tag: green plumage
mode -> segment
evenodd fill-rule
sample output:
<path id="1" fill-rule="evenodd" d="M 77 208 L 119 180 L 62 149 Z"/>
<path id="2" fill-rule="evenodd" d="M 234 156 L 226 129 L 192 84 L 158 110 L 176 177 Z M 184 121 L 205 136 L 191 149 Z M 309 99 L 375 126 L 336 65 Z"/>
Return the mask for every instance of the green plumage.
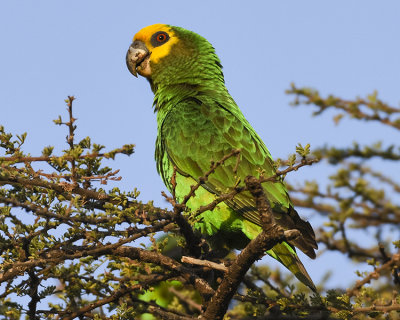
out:
<path id="1" fill-rule="evenodd" d="M 158 132 L 155 155 L 158 171 L 167 187 L 171 190 L 171 179 L 175 165 L 177 169 L 176 186 L 177 199 L 181 201 L 191 188 L 210 167 L 210 162 L 219 160 L 234 149 L 241 149 L 240 162 L 236 172 L 233 172 L 236 162 L 235 157 L 229 159 L 212 174 L 206 182 L 196 191 L 196 195 L 187 203 L 193 214 L 201 206 L 209 203 L 222 193 L 228 193 L 238 181 L 243 185 L 245 177 L 250 175 L 258 177 L 262 169 L 264 176 L 272 176 L 275 171 L 270 153 L 263 142 L 245 118 L 225 87 L 221 64 L 209 42 L 197 34 L 178 27 L 170 27 L 179 41 L 172 46 L 170 52 L 157 63 L 150 63 L 152 74 L 149 80 L 155 96 L 154 104 L 157 111 Z M 197 217 L 194 227 L 199 230 L 215 243 L 221 243 L 222 238 L 230 248 L 242 248 L 261 232 L 260 219 L 254 200 L 249 192 L 242 192 L 233 199 L 220 204 L 212 211 L 207 211 Z M 303 235 L 291 243 L 283 243 L 277 245 L 267 253 L 282 263 L 301 281 L 315 291 L 315 286 L 296 254 L 294 245 L 312 258 L 316 257 L 314 251 L 317 247 L 313 230 L 309 223 L 302 220 L 293 208 L 283 182 L 269 182 L 262 184 L 277 222 L 285 229 L 298 229 Z"/>

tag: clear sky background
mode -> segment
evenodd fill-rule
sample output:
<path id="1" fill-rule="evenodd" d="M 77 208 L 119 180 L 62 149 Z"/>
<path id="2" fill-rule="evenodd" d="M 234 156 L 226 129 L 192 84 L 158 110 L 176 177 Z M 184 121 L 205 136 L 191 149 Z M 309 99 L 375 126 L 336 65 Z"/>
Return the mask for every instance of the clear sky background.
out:
<path id="1" fill-rule="evenodd" d="M 332 113 L 316 118 L 311 118 L 311 108 L 294 108 L 288 105 L 293 98 L 283 93 L 294 81 L 296 85 L 314 87 L 324 95 L 332 93 L 348 99 L 369 94 L 376 89 L 383 100 L 397 107 L 400 99 L 400 1 L 394 1 L 215 1 L 98 1 L 0 1 L 0 123 L 13 133 L 29 132 L 25 150 L 37 154 L 44 146 L 55 145 L 58 153 L 65 147 L 66 130 L 51 123 L 59 115 L 66 116 L 64 99 L 69 95 L 76 95 L 75 115 L 78 119 L 77 139 L 91 136 L 93 141 L 107 146 L 108 150 L 130 143 L 136 143 L 136 154 L 129 158 L 120 155 L 111 165 L 119 169 L 123 179 L 118 185 L 122 190 L 140 189 L 143 202 L 154 198 L 156 205 L 167 206 L 159 194 L 165 188 L 155 169 L 154 156 L 154 145 L 156 134 L 156 120 L 152 108 L 153 95 L 146 80 L 133 78 L 125 66 L 125 55 L 135 33 L 145 26 L 156 23 L 164 23 L 181 26 L 199 33 L 212 43 L 222 61 L 227 87 L 247 118 L 265 142 L 274 157 L 286 158 L 299 142 L 316 147 L 326 143 L 344 147 L 355 140 L 366 143 L 382 140 L 385 145 L 399 142 L 395 130 L 374 124 L 361 124 L 353 120 L 345 120 L 335 127 L 331 119 Z M 356 279 L 354 264 L 341 265 L 346 260 L 338 254 L 325 254 L 313 262 L 302 255 L 305 265 L 317 283 L 327 268 L 335 267 L 331 286 L 347 285 L 350 279 Z M 304 169 L 289 176 L 290 181 L 297 182 L 312 178 L 326 178 L 330 172 L 323 166 Z"/>

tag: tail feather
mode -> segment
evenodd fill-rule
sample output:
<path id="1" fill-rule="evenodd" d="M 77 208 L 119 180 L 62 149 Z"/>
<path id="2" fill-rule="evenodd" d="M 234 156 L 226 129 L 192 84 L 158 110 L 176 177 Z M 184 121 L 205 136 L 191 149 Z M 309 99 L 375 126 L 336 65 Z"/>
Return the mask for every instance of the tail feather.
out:
<path id="1" fill-rule="evenodd" d="M 296 276 L 296 278 L 315 292 L 316 292 L 316 288 L 311 278 L 300 260 L 297 255 L 294 249 L 288 243 L 284 242 L 276 245 L 270 250 L 267 251 L 268 254 L 280 262 Z"/>
<path id="2" fill-rule="evenodd" d="M 286 229 L 296 229 L 301 232 L 301 236 L 290 242 L 302 251 L 311 258 L 315 259 L 316 255 L 313 249 L 318 249 L 318 245 L 315 240 L 315 235 L 312 227 L 310 223 L 301 219 L 296 210 L 295 211 L 293 207 L 289 207 L 289 214 L 293 221 L 294 225 Z"/>

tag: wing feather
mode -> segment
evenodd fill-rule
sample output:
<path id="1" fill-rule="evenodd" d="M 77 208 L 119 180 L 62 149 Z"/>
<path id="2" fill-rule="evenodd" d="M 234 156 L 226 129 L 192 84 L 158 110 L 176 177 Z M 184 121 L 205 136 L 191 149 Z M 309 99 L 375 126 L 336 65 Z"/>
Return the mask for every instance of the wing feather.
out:
<path id="1" fill-rule="evenodd" d="M 193 99 L 189 98 L 179 103 L 167 114 L 161 127 L 161 137 L 157 144 L 160 153 L 165 153 L 172 164 L 183 175 L 190 176 L 196 180 L 209 170 L 211 161 L 216 161 L 228 154 L 234 149 L 241 149 L 240 162 L 236 173 L 233 172 L 236 164 L 236 158 L 230 158 L 212 174 L 204 185 L 206 189 L 217 195 L 228 192 L 234 187 L 239 178 L 242 185 L 245 177 L 249 175 L 258 177 L 262 169 L 266 176 L 275 174 L 272 157 L 264 144 L 237 107 L 227 108 L 211 99 L 206 97 Z M 285 229 L 298 228 L 303 235 L 291 243 L 311 257 L 315 257 L 314 250 L 317 246 L 314 233 L 309 223 L 302 220 L 292 206 L 285 187 L 281 181 L 264 183 L 263 186 L 277 222 Z M 243 217 L 257 225 L 261 225 L 260 218 L 253 198 L 249 192 L 242 192 L 230 200 L 226 201 L 227 205 L 236 211 L 241 213 Z M 160 172 L 166 185 L 170 185 L 168 180 L 161 167 Z"/>

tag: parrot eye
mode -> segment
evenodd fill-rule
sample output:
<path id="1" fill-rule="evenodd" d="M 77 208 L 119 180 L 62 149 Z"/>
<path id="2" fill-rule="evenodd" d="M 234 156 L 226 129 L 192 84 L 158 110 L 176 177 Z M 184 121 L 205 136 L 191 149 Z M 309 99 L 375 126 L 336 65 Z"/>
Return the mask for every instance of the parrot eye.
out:
<path id="1" fill-rule="evenodd" d="M 166 35 L 164 34 L 159 34 L 156 39 L 157 39 L 158 42 L 164 42 L 166 38 Z"/>
<path id="2" fill-rule="evenodd" d="M 162 31 L 160 31 L 153 34 L 153 36 L 151 38 L 151 44 L 155 47 L 159 46 L 163 44 L 169 40 L 169 36 L 166 32 Z"/>

